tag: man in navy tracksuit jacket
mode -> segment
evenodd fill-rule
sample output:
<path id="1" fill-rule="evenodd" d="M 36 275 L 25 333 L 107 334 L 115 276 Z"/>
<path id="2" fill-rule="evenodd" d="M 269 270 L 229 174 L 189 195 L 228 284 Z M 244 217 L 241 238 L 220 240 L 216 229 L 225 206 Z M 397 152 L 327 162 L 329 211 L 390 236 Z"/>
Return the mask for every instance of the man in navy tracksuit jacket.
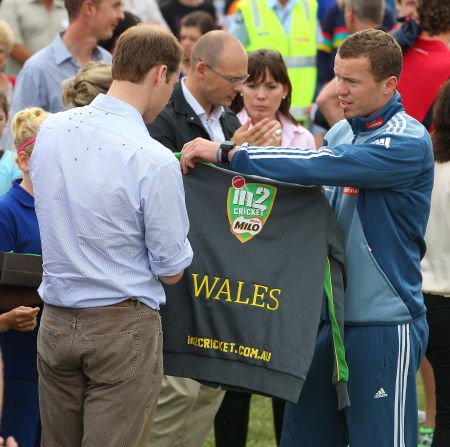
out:
<path id="1" fill-rule="evenodd" d="M 328 380 L 333 363 L 333 354 L 330 348 L 330 326 L 325 315 L 318 332 L 314 358 L 298 403 L 287 405 L 281 445 L 285 447 L 341 447 L 413 447 L 417 446 L 417 405 L 415 375 L 426 348 L 428 333 L 421 287 L 420 261 L 425 251 L 424 234 L 428 217 L 433 179 L 433 160 L 431 140 L 424 127 L 405 113 L 396 89 L 402 65 L 401 49 L 392 37 L 381 31 L 369 30 L 349 36 L 339 49 L 335 64 L 338 96 L 346 118 L 334 126 L 326 135 L 326 145 L 318 151 L 294 148 L 259 148 L 242 146 L 229 152 L 201 139 L 188 143 L 183 150 L 182 168 L 186 172 L 199 159 L 214 161 L 216 157 L 229 159 L 233 170 L 248 174 L 254 174 L 294 183 L 333 185 L 326 190 L 345 235 L 347 284 L 345 303 L 345 341 L 349 373 L 348 385 L 351 407 L 339 413 L 335 394 Z"/>

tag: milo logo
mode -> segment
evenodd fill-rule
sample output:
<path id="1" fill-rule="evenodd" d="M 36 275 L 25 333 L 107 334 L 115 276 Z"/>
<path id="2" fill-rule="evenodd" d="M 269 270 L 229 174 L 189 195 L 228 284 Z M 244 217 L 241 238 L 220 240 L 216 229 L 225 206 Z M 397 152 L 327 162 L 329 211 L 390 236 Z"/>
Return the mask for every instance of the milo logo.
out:
<path id="1" fill-rule="evenodd" d="M 269 185 L 257 183 L 246 183 L 245 179 L 241 176 L 235 176 L 232 180 L 232 185 L 229 189 L 227 203 L 227 211 L 231 232 L 243 243 L 247 242 L 261 232 L 271 212 L 277 191 L 276 187 Z"/>

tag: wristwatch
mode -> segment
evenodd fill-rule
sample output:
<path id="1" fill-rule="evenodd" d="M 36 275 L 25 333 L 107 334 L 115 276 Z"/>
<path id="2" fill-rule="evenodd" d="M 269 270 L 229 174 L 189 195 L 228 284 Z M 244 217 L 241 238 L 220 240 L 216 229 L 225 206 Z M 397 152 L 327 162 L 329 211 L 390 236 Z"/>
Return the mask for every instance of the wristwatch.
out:
<path id="1" fill-rule="evenodd" d="M 230 151 L 236 146 L 236 143 L 232 141 L 225 141 L 220 144 L 221 156 L 221 162 L 227 164 L 231 163 L 230 162 L 228 156 Z"/>

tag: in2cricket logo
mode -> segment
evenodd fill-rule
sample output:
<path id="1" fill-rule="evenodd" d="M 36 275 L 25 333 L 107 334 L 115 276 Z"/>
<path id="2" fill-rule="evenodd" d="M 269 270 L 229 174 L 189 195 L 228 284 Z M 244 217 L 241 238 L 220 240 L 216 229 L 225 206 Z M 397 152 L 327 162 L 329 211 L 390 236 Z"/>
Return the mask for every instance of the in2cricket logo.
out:
<path id="1" fill-rule="evenodd" d="M 232 185 L 228 190 L 227 210 L 231 233 L 236 236 L 242 244 L 247 242 L 260 233 L 271 212 L 277 191 L 276 187 L 270 185 L 257 183 L 246 183 L 245 179 L 241 176 L 235 176 L 232 180 Z"/>

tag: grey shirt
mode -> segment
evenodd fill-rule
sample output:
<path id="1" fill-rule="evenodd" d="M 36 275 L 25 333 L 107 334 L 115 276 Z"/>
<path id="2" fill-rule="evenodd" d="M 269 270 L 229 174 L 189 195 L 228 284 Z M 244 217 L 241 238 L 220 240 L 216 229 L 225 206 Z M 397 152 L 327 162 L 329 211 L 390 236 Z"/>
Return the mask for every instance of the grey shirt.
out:
<path id="1" fill-rule="evenodd" d="M 33 54 L 51 43 L 54 38 L 55 34 L 67 28 L 68 24 L 68 17 L 63 0 L 53 0 L 51 9 L 49 12 L 39 0 L 3 0 L 0 5 L 0 18 L 6 21 L 11 27 L 14 33 L 14 43 L 23 45 L 29 49 Z M 6 69 L 7 74 L 17 75 L 22 67 L 22 65 L 10 57 Z"/>

